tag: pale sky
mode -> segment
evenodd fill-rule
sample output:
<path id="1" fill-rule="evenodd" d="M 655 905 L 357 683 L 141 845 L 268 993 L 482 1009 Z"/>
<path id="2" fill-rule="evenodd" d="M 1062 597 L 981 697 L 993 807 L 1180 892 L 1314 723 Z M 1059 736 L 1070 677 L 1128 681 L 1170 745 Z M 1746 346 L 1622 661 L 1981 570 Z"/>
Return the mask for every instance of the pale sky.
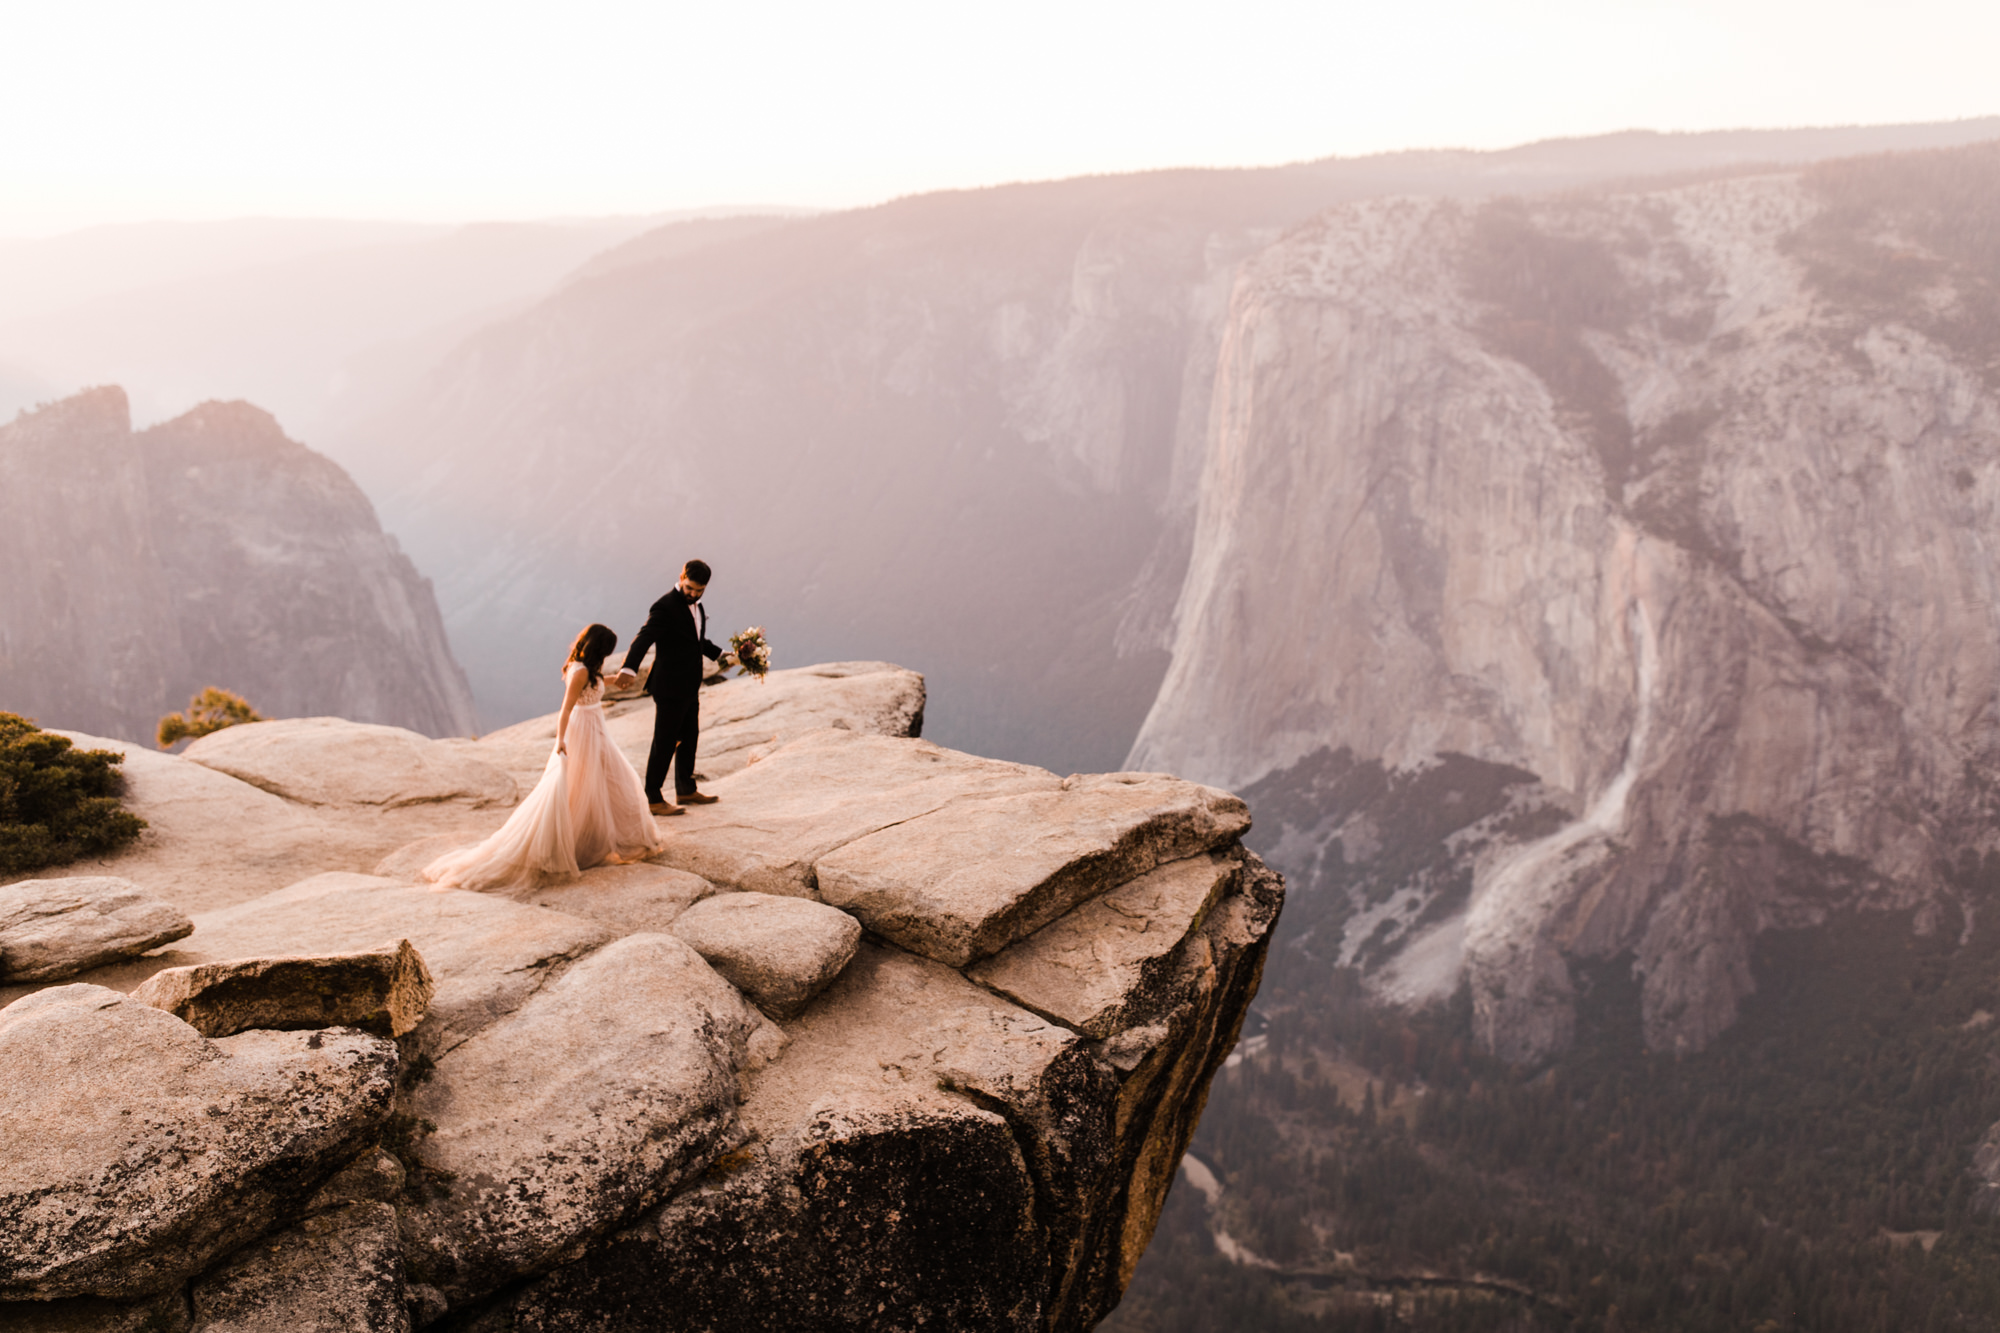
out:
<path id="1" fill-rule="evenodd" d="M 1670 130 L 1892 123 L 1963 118 L 2000 112 L 2000 5 L 1987 0 L 1689 0 L 1673 4 L 1613 0 L 1238 0 L 1211 4 L 1017 0 L 979 5 L 897 0 L 712 0 L 711 4 L 382 0 L 0 0 L 0 236 L 42 235 L 100 222 L 262 216 L 459 220 L 642 213 L 723 204 L 853 205 L 938 188 L 1178 165 L 1253 165 L 1423 146 L 1493 147 L 1636 127 Z"/>

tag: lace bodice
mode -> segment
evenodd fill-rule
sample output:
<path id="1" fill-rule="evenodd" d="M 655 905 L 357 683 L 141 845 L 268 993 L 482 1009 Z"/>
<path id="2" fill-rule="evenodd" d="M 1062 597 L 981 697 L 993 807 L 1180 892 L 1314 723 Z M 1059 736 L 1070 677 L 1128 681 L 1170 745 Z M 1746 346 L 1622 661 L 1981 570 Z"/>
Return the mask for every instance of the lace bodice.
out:
<path id="1" fill-rule="evenodd" d="M 577 706 L 590 706 L 602 703 L 605 687 L 605 674 L 601 674 L 595 683 L 587 684 L 577 700 Z M 587 668 L 581 662 L 572 662 L 566 669 L 572 672 L 587 672 Z"/>

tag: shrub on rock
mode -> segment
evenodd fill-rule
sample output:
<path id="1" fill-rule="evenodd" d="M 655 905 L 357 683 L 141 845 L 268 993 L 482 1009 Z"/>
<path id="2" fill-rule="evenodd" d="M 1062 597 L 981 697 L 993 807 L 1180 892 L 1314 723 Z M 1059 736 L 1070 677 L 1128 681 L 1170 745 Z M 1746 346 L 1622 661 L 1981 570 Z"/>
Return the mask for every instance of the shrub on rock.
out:
<path id="1" fill-rule="evenodd" d="M 234 695 L 211 686 L 189 701 L 183 713 L 169 713 L 160 720 L 160 750 L 169 749 L 178 741 L 195 741 L 241 723 L 261 723 L 265 720 L 242 695 Z"/>
<path id="2" fill-rule="evenodd" d="M 165 715 L 160 720 L 156 737 L 159 748 L 164 750 L 183 739 L 197 739 L 234 725 L 264 720 L 243 697 L 215 687 L 208 687 L 192 697 L 186 711 Z"/>
<path id="3" fill-rule="evenodd" d="M 124 761 L 121 753 L 99 750 L 77 750 L 69 739 L 38 729 L 30 720 L 0 711 L 0 875 L 15 875 L 91 856 L 107 855 L 134 840 L 146 823 L 121 807 L 122 776 L 115 767 Z"/>

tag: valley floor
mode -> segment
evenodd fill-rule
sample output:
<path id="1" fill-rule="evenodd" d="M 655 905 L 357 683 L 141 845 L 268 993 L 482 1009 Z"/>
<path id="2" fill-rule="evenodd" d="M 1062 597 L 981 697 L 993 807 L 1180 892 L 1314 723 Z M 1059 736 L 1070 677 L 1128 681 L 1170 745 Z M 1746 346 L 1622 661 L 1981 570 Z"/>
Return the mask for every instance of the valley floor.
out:
<path id="1" fill-rule="evenodd" d="M 1813 1330 L 1828 1333 L 1994 1328 L 2000 1320 L 2000 1222 L 1993 1218 L 1994 1189 L 1973 1172 L 1975 1148 L 2000 1115 L 2000 912 L 2000 860 L 1959 875 L 1976 918 L 1918 935 L 1908 915 L 1860 914 L 1821 931 L 1768 935 L 1755 960 L 1760 989 L 1736 1027 L 1700 1056 L 1648 1056 L 1639 1042 L 1637 991 L 1622 963 L 1602 970 L 1584 1007 L 1591 1020 L 1573 1054 L 1542 1070 L 1511 1070 L 1474 1053 L 1468 1000 L 1413 1017 L 1368 1006 L 1351 976 L 1277 945 L 1257 1008 L 1268 1021 L 1262 1047 L 1218 1076 L 1192 1150 L 1223 1186 L 1213 1213 L 1183 1175 L 1109 1333 L 1291 1333 L 1295 1330 Z M 1218 1226 L 1257 1259 L 1232 1264 L 1211 1239 Z"/>

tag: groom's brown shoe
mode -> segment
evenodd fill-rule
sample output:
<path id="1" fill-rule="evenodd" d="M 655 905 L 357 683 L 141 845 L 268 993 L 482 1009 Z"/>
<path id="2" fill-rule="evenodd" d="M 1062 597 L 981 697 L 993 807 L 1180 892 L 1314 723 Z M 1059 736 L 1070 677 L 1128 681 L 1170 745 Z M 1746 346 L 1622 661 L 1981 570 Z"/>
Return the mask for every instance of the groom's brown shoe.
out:
<path id="1" fill-rule="evenodd" d="M 699 805 L 715 803 L 720 799 L 716 796 L 696 791 L 677 795 L 679 802 L 683 805 Z"/>
<path id="2" fill-rule="evenodd" d="M 681 806 L 663 801 L 654 801 L 649 803 L 649 811 L 657 816 L 671 816 L 683 814 L 684 810 Z"/>

